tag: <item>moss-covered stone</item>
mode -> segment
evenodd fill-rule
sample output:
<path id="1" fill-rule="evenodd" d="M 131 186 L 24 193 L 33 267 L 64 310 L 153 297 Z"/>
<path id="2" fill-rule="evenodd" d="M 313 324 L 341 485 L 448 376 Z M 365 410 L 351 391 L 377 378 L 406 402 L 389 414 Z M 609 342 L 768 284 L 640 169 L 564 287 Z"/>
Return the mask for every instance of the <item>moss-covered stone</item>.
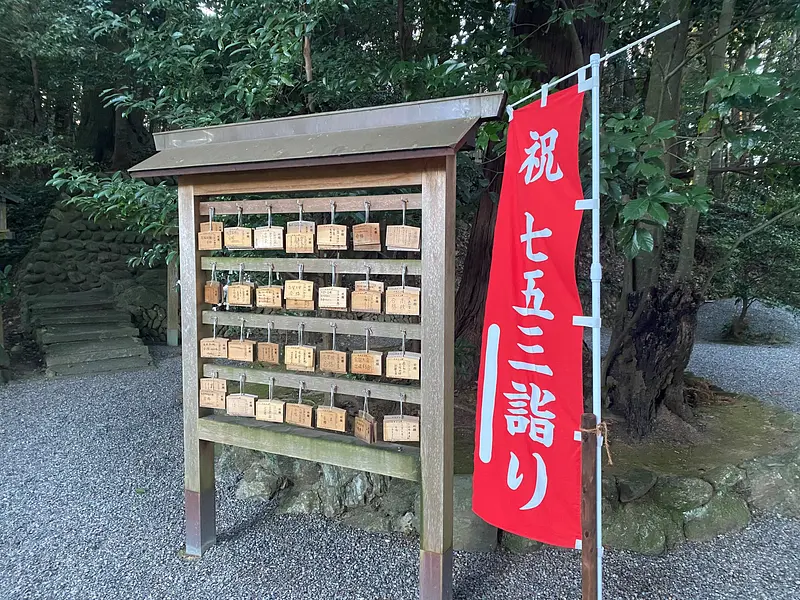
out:
<path id="1" fill-rule="evenodd" d="M 734 465 L 722 465 L 711 470 L 705 474 L 703 478 L 710 483 L 718 491 L 733 488 L 745 479 L 746 475 L 745 471 Z"/>
<path id="2" fill-rule="evenodd" d="M 603 529 L 604 543 L 611 548 L 620 549 L 648 555 L 658 555 L 682 542 L 684 538 L 678 518 L 649 500 L 641 500 L 620 505 L 619 509 L 604 513 L 604 524 Z"/>
<path id="3" fill-rule="evenodd" d="M 521 555 L 529 554 L 540 551 L 545 546 L 540 542 L 517 535 L 503 531 L 500 540 L 501 547 L 512 554 Z"/>
<path id="4" fill-rule="evenodd" d="M 617 482 L 619 489 L 619 500 L 624 503 L 631 502 L 644 496 L 654 487 L 659 477 L 653 472 L 649 470 L 640 468 L 635 468 L 617 476 Z"/>
<path id="5" fill-rule="evenodd" d="M 705 505 L 687 512 L 683 515 L 685 519 L 684 532 L 688 540 L 702 541 L 711 539 L 721 534 L 744 529 L 750 522 L 751 517 L 746 502 L 740 497 L 730 492 L 722 492 L 717 494 Z"/>
<path id="6" fill-rule="evenodd" d="M 706 504 L 711 498 L 713 494 L 713 488 L 710 483 L 696 477 L 687 477 L 671 476 L 669 477 L 661 477 L 651 491 L 651 497 L 655 503 L 668 510 L 683 512 L 697 508 Z"/>

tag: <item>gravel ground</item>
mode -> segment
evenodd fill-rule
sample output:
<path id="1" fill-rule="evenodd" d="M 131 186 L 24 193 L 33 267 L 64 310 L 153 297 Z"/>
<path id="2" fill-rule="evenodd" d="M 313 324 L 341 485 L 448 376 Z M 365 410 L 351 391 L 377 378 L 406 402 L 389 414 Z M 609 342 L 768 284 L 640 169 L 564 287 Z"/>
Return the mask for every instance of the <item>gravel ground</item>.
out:
<path id="1" fill-rule="evenodd" d="M 688 368 L 697 375 L 707 378 L 724 389 L 736 392 L 749 394 L 795 412 L 800 412 L 800 389 L 796 386 L 800 378 L 800 317 L 786 310 L 766 307 L 757 302 L 749 309 L 748 314 L 751 330 L 757 333 L 780 336 L 786 342 L 774 345 L 747 345 L 723 344 L 718 342 L 721 333 L 737 311 L 732 300 L 720 300 L 703 306 L 698 316 L 697 340 Z"/>
<path id="2" fill-rule="evenodd" d="M 237 598 L 398 600 L 417 597 L 418 542 L 412 538 L 362 533 L 320 518 L 279 516 L 269 506 L 235 500 L 233 480 L 218 483 L 218 543 L 199 561 L 184 561 L 178 554 L 182 541 L 182 444 L 179 396 L 180 358 L 164 354 L 155 368 L 138 372 L 56 380 L 32 379 L 11 383 L 0 390 L 0 401 L 6 408 L 0 418 L 0 598 L 19 599 L 233 599 Z M 704 544 L 688 544 L 666 557 L 648 558 L 617 552 L 607 552 L 607 597 L 618 600 L 797 599 L 800 582 L 800 521 L 760 518 L 747 531 Z M 579 555 L 575 552 L 550 549 L 524 557 L 457 553 L 455 560 L 455 597 L 467 599 L 573 599 L 579 597 Z"/>

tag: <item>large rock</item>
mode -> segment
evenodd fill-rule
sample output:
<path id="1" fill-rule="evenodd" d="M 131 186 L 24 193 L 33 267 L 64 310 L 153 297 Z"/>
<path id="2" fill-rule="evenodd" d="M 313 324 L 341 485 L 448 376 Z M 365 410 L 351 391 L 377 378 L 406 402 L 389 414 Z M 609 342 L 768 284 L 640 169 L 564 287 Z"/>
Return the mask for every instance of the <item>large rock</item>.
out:
<path id="1" fill-rule="evenodd" d="M 660 478 L 651 493 L 652 500 L 657 504 L 669 510 L 684 512 L 703 506 L 710 500 L 713 494 L 713 488 L 711 484 L 699 478 L 689 477 L 669 476 Z"/>
<path id="2" fill-rule="evenodd" d="M 644 496 L 654 487 L 659 477 L 653 472 L 649 470 L 641 468 L 635 468 L 630 471 L 617 477 L 617 482 L 619 490 L 619 500 L 624 503 L 631 502 Z"/>
<path id="3" fill-rule="evenodd" d="M 800 450 L 774 457 L 763 457 L 750 460 L 741 465 L 742 469 L 746 472 L 746 480 L 740 483 L 737 487 L 744 495 L 749 505 L 757 511 L 773 511 L 784 516 L 795 517 L 800 517 Z"/>
<path id="4" fill-rule="evenodd" d="M 454 475 L 454 484 L 453 529 L 453 543 L 454 549 L 478 552 L 490 552 L 496 549 L 498 537 L 498 529 L 479 518 L 472 510 L 472 475 Z"/>
<path id="5" fill-rule="evenodd" d="M 684 538 L 678 518 L 648 500 L 642 500 L 620 505 L 619 510 L 604 511 L 603 540 L 608 547 L 649 555 L 658 555 L 682 542 Z"/>
<path id="6" fill-rule="evenodd" d="M 237 486 L 236 495 L 237 499 L 269 501 L 285 484 L 285 479 L 274 472 L 266 468 L 261 464 L 257 463 L 252 465 L 244 472 L 244 476 Z"/>
<path id="7" fill-rule="evenodd" d="M 391 520 L 381 513 L 376 511 L 370 507 L 363 507 L 359 509 L 349 511 L 342 516 L 342 521 L 347 525 L 359 529 L 374 533 L 383 533 L 393 531 Z"/>
<path id="8" fill-rule="evenodd" d="M 729 489 L 736 486 L 745 479 L 746 475 L 745 471 L 733 465 L 722 465 L 709 471 L 704 475 L 704 479 L 710 483 L 717 491 Z"/>
<path id="9" fill-rule="evenodd" d="M 730 492 L 719 492 L 707 504 L 684 513 L 685 520 L 684 531 L 686 538 L 690 540 L 703 541 L 711 539 L 721 534 L 744 529 L 750 522 L 750 513 L 746 503 L 742 498 Z"/>
<path id="10" fill-rule="evenodd" d="M 290 488 L 283 496 L 277 508 L 278 514 L 311 514 L 320 512 L 320 497 L 316 490 L 310 489 L 304 489 Z"/>

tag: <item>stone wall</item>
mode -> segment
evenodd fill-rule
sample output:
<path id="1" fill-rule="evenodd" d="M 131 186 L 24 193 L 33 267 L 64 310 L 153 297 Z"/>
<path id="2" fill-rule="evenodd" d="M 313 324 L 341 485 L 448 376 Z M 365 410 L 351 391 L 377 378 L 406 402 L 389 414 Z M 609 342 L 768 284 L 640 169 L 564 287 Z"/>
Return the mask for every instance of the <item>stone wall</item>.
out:
<path id="1" fill-rule="evenodd" d="M 75 208 L 58 202 L 47 216 L 39 239 L 20 263 L 19 272 L 19 291 L 24 301 L 27 297 L 85 291 L 105 288 L 113 293 L 119 307 L 129 311 L 143 338 L 152 341 L 166 341 L 166 269 L 131 268 L 128 264 L 128 259 L 139 254 L 145 240 L 143 235 L 114 228 L 109 222 L 92 221 Z"/>
<path id="2" fill-rule="evenodd" d="M 751 513 L 775 512 L 788 517 L 800 517 L 800 452 L 800 448 L 780 455 L 753 459 L 738 465 L 721 466 L 699 477 L 662 475 L 643 469 L 632 469 L 618 476 L 603 475 L 604 546 L 644 554 L 661 554 L 686 541 L 704 541 L 721 534 L 743 529 L 750 523 Z M 224 446 L 219 451 L 219 471 L 237 476 L 236 496 L 241 499 L 277 502 L 277 512 L 317 514 L 340 519 L 353 526 L 373 531 L 413 534 L 419 532 L 420 497 L 418 484 L 375 475 L 242 449 Z M 471 509 L 471 475 L 456 475 L 454 482 L 454 549 L 489 552 L 499 545 L 511 553 L 525 553 L 539 549 L 541 544 L 496 529 L 475 516 Z"/>

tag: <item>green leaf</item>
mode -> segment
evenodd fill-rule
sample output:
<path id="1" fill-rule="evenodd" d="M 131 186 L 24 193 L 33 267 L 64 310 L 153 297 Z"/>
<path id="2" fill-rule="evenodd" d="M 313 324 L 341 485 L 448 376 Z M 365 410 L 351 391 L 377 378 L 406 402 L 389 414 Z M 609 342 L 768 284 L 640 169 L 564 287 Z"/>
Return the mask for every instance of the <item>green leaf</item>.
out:
<path id="1" fill-rule="evenodd" d="M 674 191 L 670 191 L 665 193 L 658 195 L 655 199 L 661 203 L 670 204 L 686 204 L 686 197 Z"/>
<path id="2" fill-rule="evenodd" d="M 626 221 L 633 221 L 639 219 L 644 216 L 647 212 L 649 201 L 647 198 L 638 198 L 628 202 L 624 207 L 621 214 Z"/>
<path id="3" fill-rule="evenodd" d="M 637 246 L 642 250 L 648 252 L 652 252 L 654 245 L 654 240 L 652 235 L 650 231 L 645 229 L 637 229 L 634 233 L 634 240 Z"/>
<path id="4" fill-rule="evenodd" d="M 648 207 L 648 212 L 653 219 L 661 225 L 664 226 L 666 225 L 669 219 L 669 215 L 666 209 L 659 204 L 651 201 Z"/>
<path id="5" fill-rule="evenodd" d="M 664 188 L 666 184 L 663 179 L 658 179 L 650 182 L 647 187 L 647 195 L 653 196 L 657 194 L 660 190 Z"/>

